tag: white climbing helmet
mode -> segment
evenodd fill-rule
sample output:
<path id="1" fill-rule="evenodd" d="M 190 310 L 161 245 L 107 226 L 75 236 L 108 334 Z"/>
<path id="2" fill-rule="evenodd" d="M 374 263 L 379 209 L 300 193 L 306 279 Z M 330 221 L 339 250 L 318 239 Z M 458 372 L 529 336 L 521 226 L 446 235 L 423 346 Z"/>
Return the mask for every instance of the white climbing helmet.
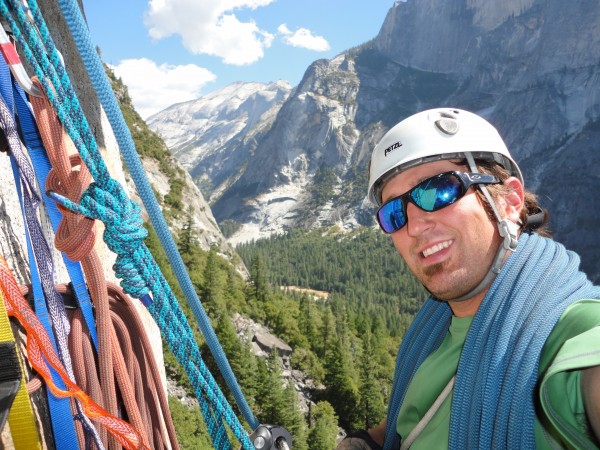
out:
<path id="1" fill-rule="evenodd" d="M 451 108 L 438 108 L 424 111 L 411 116 L 397 124 L 387 132 L 374 149 L 370 160 L 368 193 L 370 200 L 379 205 L 381 204 L 381 192 L 385 183 L 394 176 L 410 167 L 437 160 L 448 159 L 463 159 L 466 153 L 471 153 L 474 159 L 494 160 L 523 182 L 521 171 L 511 156 L 504 142 L 495 128 L 483 118 L 468 111 Z"/>

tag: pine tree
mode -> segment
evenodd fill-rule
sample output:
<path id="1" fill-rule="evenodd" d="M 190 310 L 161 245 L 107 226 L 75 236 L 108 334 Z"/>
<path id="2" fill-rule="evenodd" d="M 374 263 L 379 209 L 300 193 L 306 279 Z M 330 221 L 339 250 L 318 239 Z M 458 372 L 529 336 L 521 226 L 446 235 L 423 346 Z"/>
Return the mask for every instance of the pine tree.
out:
<path id="1" fill-rule="evenodd" d="M 215 328 L 217 336 L 234 374 L 246 399 L 251 407 L 258 391 L 257 380 L 258 364 L 257 357 L 252 354 L 249 346 L 240 340 L 237 335 L 234 327 L 229 318 L 223 314 L 219 319 Z M 233 406 L 235 403 L 235 399 L 228 388 L 224 388 L 229 401 Z M 211 364 L 210 370 L 213 374 L 218 373 L 218 380 L 222 379 L 220 373 L 216 364 Z M 226 386 L 223 382 L 220 386 Z"/>
<path id="2" fill-rule="evenodd" d="M 295 348 L 300 347 L 307 348 L 309 345 L 307 338 L 302 332 L 299 325 L 299 320 L 300 312 L 298 302 L 286 298 L 280 293 L 275 295 L 279 306 L 276 315 L 271 324 L 273 330 L 275 334 L 287 342 L 291 346 Z"/>
<path id="3" fill-rule="evenodd" d="M 332 450 L 336 448 L 337 428 L 338 419 L 332 406 L 326 401 L 320 401 L 312 408 L 311 415 L 311 427 L 309 433 L 309 446 L 310 450 Z"/>
<path id="4" fill-rule="evenodd" d="M 331 346 L 326 355 L 325 370 L 326 371 L 324 383 L 326 387 L 322 397 L 329 402 L 339 416 L 340 426 L 346 430 L 355 429 L 358 417 L 357 412 L 357 407 L 359 402 L 357 389 L 354 384 L 350 369 L 348 352 L 347 354 L 342 347 L 341 339 L 337 339 L 334 345 Z"/>
<path id="5" fill-rule="evenodd" d="M 198 246 L 196 234 L 194 228 L 193 209 L 190 205 L 186 211 L 185 222 L 181 229 L 178 240 L 177 245 L 180 254 L 184 255 L 188 255 L 194 251 Z"/>
<path id="6" fill-rule="evenodd" d="M 250 269 L 250 283 L 252 287 L 252 293 L 255 299 L 259 302 L 265 302 L 268 295 L 268 288 L 264 263 L 262 258 L 258 253 L 253 257 Z"/>
<path id="7" fill-rule="evenodd" d="M 286 401 L 283 414 L 281 420 L 281 425 L 291 434 L 293 442 L 292 447 L 295 450 L 308 450 L 307 441 L 307 431 L 306 422 L 303 414 L 299 408 L 298 395 L 292 381 L 289 381 L 284 391 L 284 397 Z"/>
<path id="8" fill-rule="evenodd" d="M 205 267 L 203 272 L 204 278 L 204 284 L 202 288 L 202 300 L 207 313 L 212 318 L 217 318 L 225 313 L 225 304 L 223 296 L 224 286 L 221 276 L 221 271 L 219 270 L 216 252 L 216 249 L 213 245 L 209 251 Z"/>
<path id="9" fill-rule="evenodd" d="M 257 400 L 260 411 L 257 415 L 260 422 L 266 424 L 279 425 L 282 415 L 286 408 L 286 400 L 281 375 L 281 370 L 279 358 L 277 351 L 273 349 L 266 362 L 266 370 L 259 389 L 259 396 Z"/>
<path id="10" fill-rule="evenodd" d="M 335 340 L 336 336 L 335 325 L 335 318 L 332 313 L 330 308 L 327 308 L 323 316 L 322 324 L 320 329 L 320 333 L 321 337 L 320 343 L 315 350 L 317 354 L 321 359 L 325 359 L 326 354 L 328 350 Z"/>
<path id="11" fill-rule="evenodd" d="M 331 295 L 330 300 L 332 313 L 335 318 L 335 328 L 337 336 L 340 341 L 340 345 L 344 346 L 344 348 L 350 348 L 350 342 L 349 323 L 348 314 L 348 309 L 343 298 L 338 295 Z"/>
<path id="12" fill-rule="evenodd" d="M 225 305 L 230 316 L 234 312 L 244 312 L 247 307 L 247 303 L 242 285 L 241 277 L 236 272 L 233 267 L 228 267 L 227 270 L 224 297 Z"/>
<path id="13" fill-rule="evenodd" d="M 303 295 L 300 300 L 300 305 L 299 327 L 301 332 L 308 342 L 310 350 L 315 351 L 319 345 L 320 338 L 318 330 L 322 323 L 321 318 L 312 300 L 305 295 Z"/>
<path id="14" fill-rule="evenodd" d="M 369 330 L 363 336 L 363 349 L 360 362 L 360 386 L 359 391 L 360 399 L 358 407 L 359 420 L 362 420 L 361 427 L 368 430 L 382 421 L 386 413 L 383 396 L 381 390 L 381 384 L 377 377 L 378 373 L 378 363 L 375 349 L 372 344 L 374 340 Z"/>
<path id="15" fill-rule="evenodd" d="M 190 278 L 196 290 L 199 291 L 204 282 L 201 269 L 205 257 L 198 243 L 197 231 L 194 224 L 193 213 L 191 205 L 186 212 L 186 220 L 179 234 L 177 241 L 178 250 L 190 276 Z M 172 286 L 174 284 L 168 283 Z"/>

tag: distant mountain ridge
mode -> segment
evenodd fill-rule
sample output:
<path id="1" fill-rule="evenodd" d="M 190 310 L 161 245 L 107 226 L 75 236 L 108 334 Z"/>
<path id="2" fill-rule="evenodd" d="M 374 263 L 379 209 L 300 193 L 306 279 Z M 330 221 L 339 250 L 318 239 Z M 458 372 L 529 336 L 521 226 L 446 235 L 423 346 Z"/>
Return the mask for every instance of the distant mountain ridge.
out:
<path id="1" fill-rule="evenodd" d="M 419 110 L 446 105 L 471 110 L 484 116 L 497 127 L 524 172 L 527 188 L 538 193 L 544 206 L 550 208 L 555 237 L 582 256 L 582 266 L 595 280 L 600 280 L 600 239 L 595 235 L 600 221 L 600 201 L 593 195 L 600 173 L 600 154 L 595 148 L 600 136 L 600 2 L 586 1 L 571 4 L 538 0 L 509 0 L 501 3 L 490 0 L 446 1 L 445 0 L 396 1 L 389 11 L 377 37 L 330 60 L 317 60 L 308 68 L 300 84 L 269 109 L 266 117 L 231 138 L 213 139 L 211 156 L 191 157 L 191 146 L 173 145 L 172 150 L 182 160 L 202 160 L 190 172 L 204 192 L 210 192 L 210 204 L 219 223 L 236 223 L 238 228 L 229 240 L 234 243 L 270 235 L 291 227 L 339 226 L 342 230 L 373 225 L 374 207 L 366 201 L 366 167 L 372 146 L 393 124 Z M 156 130 L 163 112 L 153 117 L 150 126 Z M 204 127 L 219 135 L 217 121 Z M 193 122 L 182 116 L 179 126 L 185 128 Z"/>
<path id="2" fill-rule="evenodd" d="M 173 105 L 147 119 L 148 126 L 159 134 L 184 168 L 190 172 L 208 200 L 222 190 L 227 188 L 227 181 L 231 179 L 248 156 L 248 150 L 244 151 L 229 152 L 227 144 L 243 139 L 248 139 L 263 128 L 268 128 L 274 116 L 291 92 L 291 87 L 287 81 L 279 81 L 274 83 L 234 83 L 199 99 Z"/>

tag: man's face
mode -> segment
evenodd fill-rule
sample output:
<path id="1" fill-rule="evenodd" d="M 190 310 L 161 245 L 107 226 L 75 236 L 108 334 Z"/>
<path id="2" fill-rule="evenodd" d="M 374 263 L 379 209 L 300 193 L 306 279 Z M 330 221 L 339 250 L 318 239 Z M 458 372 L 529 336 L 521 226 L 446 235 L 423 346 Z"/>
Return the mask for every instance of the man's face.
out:
<path id="1" fill-rule="evenodd" d="M 491 222 L 474 188 L 472 186 L 463 198 L 443 209 L 433 212 L 425 212 L 410 202 L 407 207 L 408 223 L 401 229 L 391 234 L 394 245 L 412 272 L 431 293 L 441 300 L 450 300 L 461 296 L 477 286 L 487 273 L 495 256 L 501 241 L 495 222 Z M 382 192 L 383 202 L 403 194 L 420 182 L 432 176 L 451 170 L 469 171 L 450 161 L 436 161 L 408 169 L 387 182 Z"/>

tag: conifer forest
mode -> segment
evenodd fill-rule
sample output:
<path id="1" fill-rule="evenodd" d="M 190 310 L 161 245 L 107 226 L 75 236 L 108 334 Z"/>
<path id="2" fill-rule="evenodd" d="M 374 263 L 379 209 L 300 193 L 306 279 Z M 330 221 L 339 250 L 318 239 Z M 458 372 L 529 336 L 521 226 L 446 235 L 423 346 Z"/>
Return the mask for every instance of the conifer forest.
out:
<path id="1" fill-rule="evenodd" d="M 388 237 L 375 230 L 365 229 L 347 235 L 331 230 L 294 230 L 285 234 L 241 245 L 236 250 L 250 272 L 249 280 L 244 280 L 227 261 L 219 256 L 216 250 L 202 251 L 196 243 L 196 230 L 187 225 L 178 238 L 179 249 L 240 385 L 259 421 L 283 426 L 292 433 L 295 449 L 334 449 L 340 426 L 346 433 L 374 426 L 384 418 L 393 372 L 393 365 L 401 337 L 426 294 L 420 284 L 412 277 L 395 251 Z M 307 415 L 299 410 L 297 393 L 292 385 L 282 385 L 280 365 L 275 351 L 268 359 L 257 358 L 236 335 L 231 319 L 235 312 L 265 325 L 294 349 L 291 359 L 293 368 L 302 371 L 320 387 L 314 391 L 313 405 Z M 182 448 L 212 448 L 198 411 L 190 410 L 173 398 L 170 403 Z M 147 242 L 166 276 L 176 284 L 157 237 L 151 233 Z M 165 355 L 169 377 L 186 387 L 185 375 L 169 352 Z M 205 358 L 214 375 L 219 371 L 206 348 Z M 327 293 L 326 297 L 303 292 L 299 287 Z"/>

